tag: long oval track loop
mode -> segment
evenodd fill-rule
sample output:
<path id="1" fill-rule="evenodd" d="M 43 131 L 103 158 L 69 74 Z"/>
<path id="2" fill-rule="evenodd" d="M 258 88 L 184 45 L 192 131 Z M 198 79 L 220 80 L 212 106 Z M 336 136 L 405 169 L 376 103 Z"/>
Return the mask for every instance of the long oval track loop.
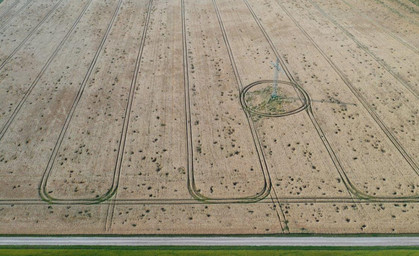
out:
<path id="1" fill-rule="evenodd" d="M 371 200 L 383 201 L 390 200 L 406 200 L 410 201 L 419 202 L 419 195 L 405 197 L 401 196 L 394 197 L 376 196 L 371 196 L 364 193 L 357 188 L 353 184 L 348 177 L 339 159 L 336 155 L 333 149 L 327 139 L 323 131 L 317 121 L 313 113 L 312 107 L 310 103 L 306 111 L 316 130 L 331 158 L 337 170 L 339 175 L 344 183 L 348 191 L 359 199 L 368 201 Z M 279 60 L 282 68 L 289 79 L 294 83 L 298 84 L 294 78 L 292 74 L 288 69 L 286 63 L 278 52 L 276 47 L 273 43 L 260 21 L 257 17 L 247 0 L 243 0 L 252 14 L 254 18 L 260 29 L 271 46 L 272 49 L 276 56 Z M 302 31 L 310 40 L 322 54 L 325 58 L 327 57 L 302 28 L 297 22 L 282 5 L 279 1 L 278 3 L 287 14 Z"/>
<path id="2" fill-rule="evenodd" d="M 381 129 L 404 158 L 412 168 L 415 173 L 419 176 L 419 169 L 417 163 L 413 159 L 402 146 L 395 136 L 379 117 L 374 109 L 366 100 L 361 93 L 359 93 L 346 76 L 339 68 L 315 42 L 305 30 L 301 26 L 283 5 L 278 0 L 277 2 L 283 10 L 291 19 L 294 23 L 300 30 L 319 52 L 331 66 L 345 84 L 359 101 Z"/>
<path id="3" fill-rule="evenodd" d="M 130 88 L 127 105 L 124 116 L 124 123 L 122 129 L 119 147 L 118 148 L 118 155 L 114 169 L 114 174 L 112 178 L 112 184 L 106 193 L 96 198 L 70 199 L 64 199 L 54 198 L 48 195 L 46 187 L 59 146 L 57 148 L 55 154 L 51 158 L 50 163 L 46 170 L 46 174 L 44 177 L 40 187 L 40 192 L 42 198 L 50 203 L 57 204 L 97 204 L 108 200 L 117 194 L 120 173 L 121 171 L 121 165 L 123 158 L 123 154 L 125 146 L 126 137 L 130 116 L 135 86 L 140 68 L 141 60 L 152 9 L 153 0 L 149 0 L 149 2 L 146 13 L 145 23 L 137 56 Z M 121 8 L 122 2 L 125 0 L 120 0 L 106 32 L 103 38 L 100 48 L 102 48 L 108 36 Z M 97 50 L 96 60 L 93 61 L 86 76 L 79 93 L 77 103 L 79 100 L 89 77 L 95 65 L 96 61 L 100 54 L 101 49 Z M 65 132 L 71 119 L 71 113 L 69 116 L 67 126 L 63 127 L 63 134 Z M 61 145 L 63 137 L 61 139 L 57 145 Z M 78 104 L 74 105 L 73 113 Z"/>
<path id="4" fill-rule="evenodd" d="M 118 4 L 108 25 L 105 33 L 88 69 L 88 70 L 79 88 L 79 90 L 73 102 L 71 109 L 66 118 L 65 122 L 63 126 L 56 144 L 55 145 L 47 166 L 42 177 L 41 182 L 39 186 L 39 194 L 42 199 L 43 200 L 50 203 L 61 204 L 66 204 L 74 202 L 84 202 L 87 204 L 93 204 L 101 202 L 111 197 L 115 193 L 116 189 L 113 182 L 112 187 L 103 195 L 97 198 L 91 199 L 90 198 L 73 200 L 66 200 L 54 198 L 48 194 L 47 189 L 47 183 L 59 149 L 61 145 L 76 108 L 82 96 L 88 80 L 96 64 L 98 58 L 109 35 L 121 8 L 123 0 L 119 0 Z"/>
<path id="5" fill-rule="evenodd" d="M 195 183 L 193 159 L 193 152 L 191 118 L 189 88 L 188 53 L 186 36 L 185 5 L 184 0 L 181 1 L 183 45 L 184 82 L 185 92 L 185 110 L 187 119 L 186 121 L 188 144 L 187 143 L 188 159 L 188 164 L 187 171 L 188 175 L 187 180 L 187 184 L 189 192 L 194 199 L 207 203 L 250 203 L 259 201 L 267 197 L 270 193 L 272 187 L 271 180 L 264 155 L 253 124 L 248 113 L 245 111 L 246 118 L 249 125 L 259 161 L 260 167 L 263 174 L 264 184 L 260 191 L 255 194 L 250 196 L 240 197 L 210 198 L 201 194 L 197 188 Z M 242 84 L 236 68 L 235 63 L 222 21 L 217 7 L 215 2 L 213 1 L 218 21 L 223 34 L 223 38 L 226 45 L 232 67 L 234 71 L 235 77 L 238 83 L 238 89 L 241 90 Z"/>

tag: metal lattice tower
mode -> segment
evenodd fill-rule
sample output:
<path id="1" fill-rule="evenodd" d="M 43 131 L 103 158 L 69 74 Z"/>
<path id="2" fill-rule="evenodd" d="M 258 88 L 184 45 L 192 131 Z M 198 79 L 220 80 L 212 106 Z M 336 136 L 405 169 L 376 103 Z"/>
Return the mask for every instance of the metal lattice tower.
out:
<path id="1" fill-rule="evenodd" d="M 277 57 L 276 63 L 272 63 L 275 69 L 274 78 L 273 87 L 273 91 L 271 95 L 272 100 L 273 99 L 277 99 L 278 97 L 278 80 L 279 72 L 281 69 L 279 62 L 279 60 Z"/>

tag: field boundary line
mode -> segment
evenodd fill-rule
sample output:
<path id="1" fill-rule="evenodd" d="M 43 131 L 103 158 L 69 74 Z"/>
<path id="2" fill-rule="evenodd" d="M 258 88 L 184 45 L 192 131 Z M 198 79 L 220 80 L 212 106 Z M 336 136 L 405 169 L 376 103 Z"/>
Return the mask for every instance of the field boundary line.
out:
<path id="1" fill-rule="evenodd" d="M 120 141 L 117 158 L 114 170 L 113 182 L 112 187 L 113 192 L 111 194 L 115 194 L 115 198 L 116 198 L 122 164 L 127 134 L 128 126 L 130 119 L 131 110 L 134 97 L 134 91 L 141 65 L 141 61 L 144 47 L 145 43 L 151 15 L 152 10 L 153 0 L 149 0 L 149 2 L 144 21 L 144 27 L 140 44 L 134 69 L 133 77 L 131 82 L 127 106 L 125 110 L 124 121 L 121 134 Z M 113 216 L 115 207 L 115 204 L 111 204 L 111 205 L 108 209 L 105 221 L 105 231 L 111 229 Z"/>
<path id="2" fill-rule="evenodd" d="M 47 188 L 47 183 L 59 149 L 61 145 L 74 113 L 80 100 L 82 96 L 87 83 L 99 57 L 102 51 L 103 47 L 119 13 L 123 0 L 119 0 L 116 8 L 111 18 L 107 27 L 106 31 L 103 36 L 99 46 L 93 58 L 80 86 L 69 113 L 68 113 L 58 139 L 55 145 L 39 186 L 39 194 L 42 199 L 46 201 L 51 203 L 53 202 L 57 203 L 62 202 L 71 202 L 83 200 L 92 203 L 100 202 L 100 200 L 105 200 L 112 196 L 115 191 L 111 189 L 105 194 L 98 198 L 92 199 L 88 199 L 66 200 L 54 198 L 48 195 Z"/>
<path id="3" fill-rule="evenodd" d="M 12 16 L 7 19 L 6 20 L 1 26 L 0 24 L 0 30 L 4 30 L 2 29 L 9 25 L 9 23 L 19 15 L 22 10 L 31 5 L 35 1 L 27 0 L 27 2 L 14 13 L 13 16 Z M 8 27 L 7 27 L 6 30 L 10 28 Z"/>
<path id="4" fill-rule="evenodd" d="M 0 131 L 0 142 L 12 123 L 29 96 L 34 88 L 38 83 L 53 60 L 61 49 L 76 27 L 90 5 L 93 0 L 89 0 L 80 14 L 70 29 L 52 54 L 44 65 L 40 72 L 34 80 L 26 91 L 23 97 L 20 101 L 7 121 Z"/>
<path id="5" fill-rule="evenodd" d="M 54 6 L 45 16 L 39 23 L 36 27 L 34 27 L 31 31 L 26 37 L 12 52 L 0 65 L 0 69 L 1 71 L 8 62 L 23 46 L 34 34 L 38 29 L 51 15 L 58 7 L 64 0 L 59 0 Z"/>
<path id="6" fill-rule="evenodd" d="M 417 54 L 419 54 L 419 49 L 412 45 L 404 39 L 383 26 L 372 19 L 363 13 L 362 12 L 360 9 L 355 7 L 345 0 L 340 0 L 356 12 L 361 16 L 362 16 L 365 18 L 377 27 L 381 28 L 382 32 L 383 31 L 394 39 L 398 41 L 402 44 L 404 45 L 412 51 Z"/>
<path id="7" fill-rule="evenodd" d="M 404 203 L 415 204 L 419 203 L 418 198 L 404 199 L 373 199 L 375 198 L 367 199 L 352 197 L 336 197 L 322 198 L 302 197 L 300 198 L 278 197 L 278 199 L 281 203 L 281 205 L 286 204 L 304 204 L 308 203 L 327 204 L 333 203 L 356 204 L 385 203 L 391 204 L 396 203 Z M 121 205 L 173 205 L 202 205 L 202 202 L 197 200 L 194 198 L 181 198 L 177 199 L 163 198 L 158 199 L 112 199 L 102 202 L 99 204 L 90 204 L 93 206 L 97 206 L 106 205 L 110 206 Z M 49 205 L 49 203 L 41 199 L 12 199 L 8 200 L 1 200 L 0 205 L 6 206 L 25 205 Z M 273 204 L 272 199 L 267 197 L 251 204 Z M 59 204 L 63 206 L 86 205 L 86 203 L 80 202 L 76 202 L 69 204 Z M 229 202 L 218 202 L 215 204 L 230 205 L 233 204 Z M 241 204 L 239 203 L 233 203 L 234 204 Z"/>
<path id="8" fill-rule="evenodd" d="M 369 50 L 369 47 L 368 47 L 362 43 L 351 33 L 340 24 L 333 18 L 329 15 L 313 0 L 306 0 L 308 1 L 326 18 L 330 21 L 342 31 L 346 34 L 347 38 L 348 37 L 357 44 L 359 48 L 360 48 L 369 55 L 389 73 L 400 83 L 410 92 L 414 95 L 417 100 L 419 98 L 418 93 L 415 88 L 411 88 L 413 87 L 402 77 L 397 73 L 395 73 L 392 69 L 384 60 L 377 57 L 373 52 Z"/>

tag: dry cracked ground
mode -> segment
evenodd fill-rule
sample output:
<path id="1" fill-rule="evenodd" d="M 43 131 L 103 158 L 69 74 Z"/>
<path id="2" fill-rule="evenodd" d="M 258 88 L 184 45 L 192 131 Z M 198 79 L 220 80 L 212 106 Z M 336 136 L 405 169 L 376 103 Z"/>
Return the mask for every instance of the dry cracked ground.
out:
<path id="1" fill-rule="evenodd" d="M 419 233 L 419 7 L 409 0 L 155 0 L 5 0 L 0 5 L 0 234 L 259 234 L 306 233 Z M 271 97 L 274 86 L 278 87 L 278 97 Z M 275 77 L 274 63 L 278 63 L 278 82 Z"/>

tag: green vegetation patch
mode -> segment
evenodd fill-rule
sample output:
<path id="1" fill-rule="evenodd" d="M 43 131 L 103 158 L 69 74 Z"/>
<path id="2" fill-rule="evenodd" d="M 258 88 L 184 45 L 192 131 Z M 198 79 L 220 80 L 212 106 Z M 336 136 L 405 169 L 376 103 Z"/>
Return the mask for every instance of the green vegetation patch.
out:
<path id="1" fill-rule="evenodd" d="M 278 89 L 278 97 L 272 98 L 272 91 L 273 91 L 272 87 L 266 87 L 259 90 L 251 91 L 247 91 L 245 100 L 250 111 L 268 114 L 276 114 L 285 112 L 284 106 L 287 102 L 284 100 L 284 96 L 281 96 L 281 93 Z"/>
<path id="2" fill-rule="evenodd" d="M 361 256 L 380 255 L 397 256 L 401 255 L 408 256 L 414 256 L 419 255 L 419 248 L 402 248 L 352 247 L 261 247 L 87 247 L 81 248 L 65 247 L 59 248 L 55 247 L 47 248 L 30 248 L 22 249 L 22 247 L 12 248 L 0 248 L 0 256 L 6 255 L 11 256 L 18 256 L 27 255 L 38 256 L 61 255 L 59 256 L 73 255 L 86 256 L 84 255 L 111 256 L 156 255 L 156 256 L 177 255 L 184 255 L 188 256 L 197 255 L 232 255 L 239 256 L 244 255 L 248 256 L 269 255 L 281 255 L 292 256 L 296 255 L 309 256 L 324 256 L 328 255 Z"/>
<path id="3" fill-rule="evenodd" d="M 409 0 L 409 1 L 418 6 L 419 6 L 419 0 Z M 1 0 L 0 1 L 1 3 Z"/>

